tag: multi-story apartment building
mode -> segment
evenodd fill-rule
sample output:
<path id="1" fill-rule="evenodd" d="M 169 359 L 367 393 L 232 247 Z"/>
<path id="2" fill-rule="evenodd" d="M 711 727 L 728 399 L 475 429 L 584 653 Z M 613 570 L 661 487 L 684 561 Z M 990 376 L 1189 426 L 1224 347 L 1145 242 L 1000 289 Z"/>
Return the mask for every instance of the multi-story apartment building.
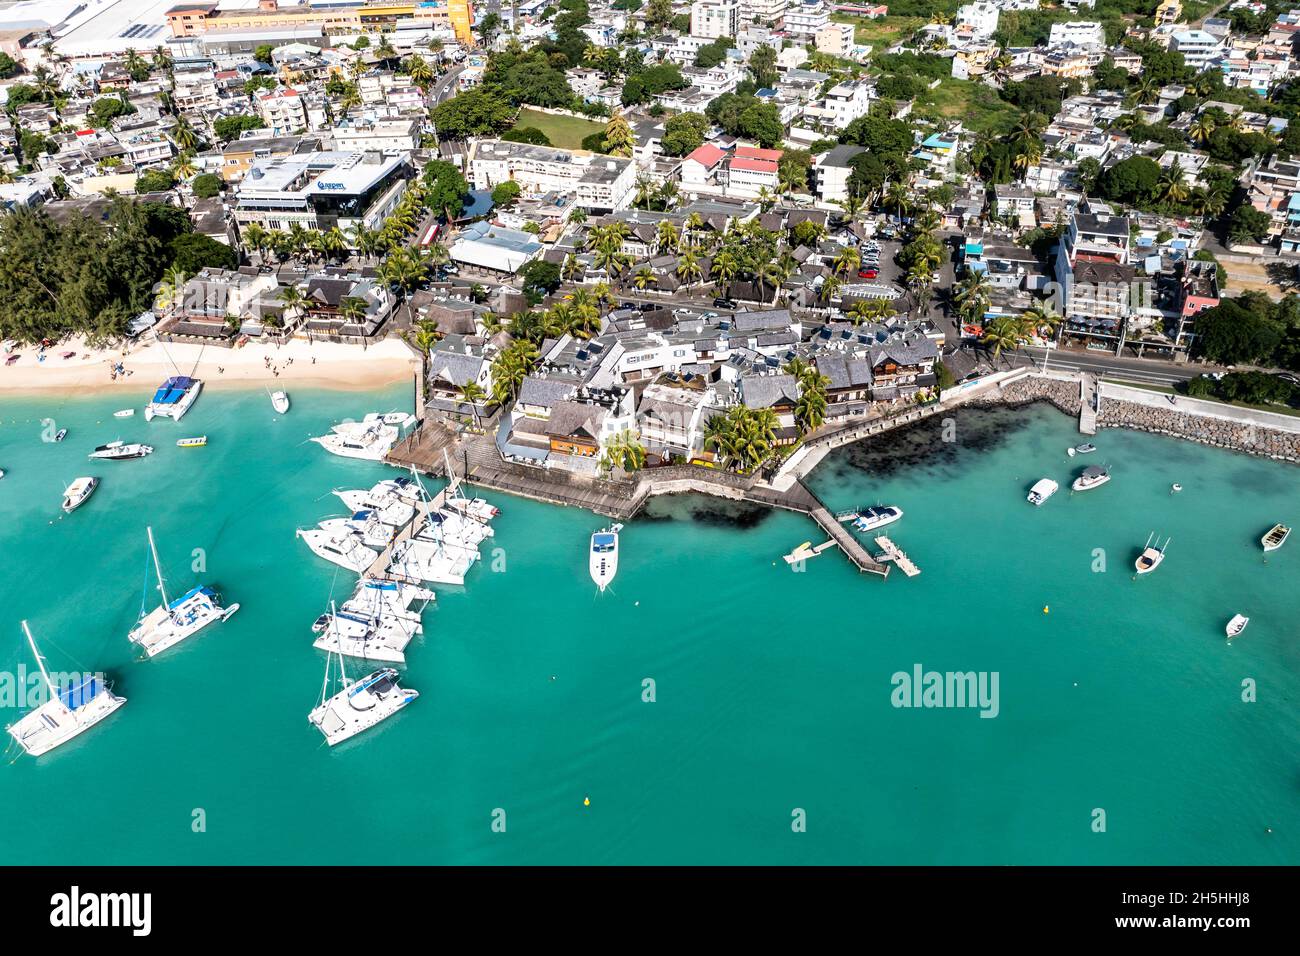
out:
<path id="1" fill-rule="evenodd" d="M 780 23 L 787 8 L 789 0 L 740 0 L 740 16 L 742 21 L 748 21 L 761 24 L 770 24 L 775 25 Z"/>
<path id="2" fill-rule="evenodd" d="M 1093 21 L 1070 21 L 1053 24 L 1049 30 L 1048 47 L 1072 46 L 1081 47 L 1104 47 L 1106 43 L 1104 28 L 1101 23 Z"/>
<path id="3" fill-rule="evenodd" d="M 257 99 L 257 109 L 270 134 L 276 136 L 289 134 L 306 128 L 308 124 L 306 108 L 302 97 L 292 86 L 259 95 Z"/>
<path id="4" fill-rule="evenodd" d="M 1273 155 L 1255 161 L 1248 167 L 1241 180 L 1247 195 L 1247 199 L 1255 209 L 1267 213 L 1271 220 L 1269 231 L 1271 236 L 1276 236 L 1291 228 L 1300 227 L 1300 208 L 1292 209 L 1293 205 L 1300 207 L 1300 162 L 1280 159 Z"/>
<path id="5" fill-rule="evenodd" d="M 331 129 L 335 150 L 352 152 L 374 150 L 386 153 L 408 153 L 419 146 L 419 125 L 414 119 L 398 118 L 358 118 L 341 120 Z"/>
<path id="6" fill-rule="evenodd" d="M 815 49 L 819 52 L 842 58 L 848 58 L 855 46 L 855 29 L 852 23 L 832 22 L 815 35 Z"/>
<path id="7" fill-rule="evenodd" d="M 783 29 L 792 36 L 813 38 L 831 22 L 829 8 L 820 0 L 803 0 L 798 3 L 792 3 L 788 6 L 783 19 Z"/>
<path id="8" fill-rule="evenodd" d="M 708 38 L 735 37 L 739 29 L 740 9 L 738 0 L 695 0 L 691 6 L 691 32 L 693 36 Z"/>
<path id="9" fill-rule="evenodd" d="M 1058 248 L 1056 275 L 1060 297 L 1060 311 L 1064 318 L 1061 333 L 1079 339 L 1091 346 L 1122 349 L 1134 289 L 1135 269 L 1130 263 L 1130 222 L 1127 217 L 1101 213 L 1075 211 Z"/>
<path id="10" fill-rule="evenodd" d="M 636 166 L 630 159 L 496 140 L 482 140 L 472 146 L 467 166 L 470 182 L 478 189 L 490 189 L 506 181 L 516 182 L 524 193 L 535 194 L 555 191 L 574 195 L 576 204 L 590 211 L 609 211 L 624 208 L 629 204 L 635 184 Z"/>
<path id="11" fill-rule="evenodd" d="M 458 42 L 467 45 L 474 44 L 472 26 L 474 14 L 471 0 L 425 0 L 401 2 L 365 2 L 361 0 L 313 4 L 281 4 L 276 0 L 258 0 L 256 8 L 222 9 L 216 0 L 183 0 L 164 14 L 173 37 L 189 37 L 218 32 L 225 34 L 285 27 L 317 26 L 327 33 L 358 33 L 403 25 L 448 29 L 454 33 Z"/>
<path id="12" fill-rule="evenodd" d="M 325 231 L 336 226 L 344 230 L 358 223 L 375 230 L 392 213 L 405 189 L 411 170 L 408 156 L 385 156 L 378 152 L 352 153 L 321 151 L 256 162 L 241 182 L 236 193 L 235 218 L 240 227 L 255 223 L 269 230 L 285 230 L 296 224 L 303 228 Z"/>
<path id="13" fill-rule="evenodd" d="M 967 25 L 975 37 L 990 37 L 997 29 L 999 20 L 1000 10 L 996 4 L 987 0 L 979 0 L 959 7 L 956 14 L 955 21 L 958 26 Z"/>
<path id="14" fill-rule="evenodd" d="M 1222 51 L 1222 44 L 1219 38 L 1203 30 L 1187 30 L 1174 33 L 1170 40 L 1170 51 L 1181 53 L 1187 66 L 1195 70 L 1202 70 L 1212 61 L 1218 58 Z"/>

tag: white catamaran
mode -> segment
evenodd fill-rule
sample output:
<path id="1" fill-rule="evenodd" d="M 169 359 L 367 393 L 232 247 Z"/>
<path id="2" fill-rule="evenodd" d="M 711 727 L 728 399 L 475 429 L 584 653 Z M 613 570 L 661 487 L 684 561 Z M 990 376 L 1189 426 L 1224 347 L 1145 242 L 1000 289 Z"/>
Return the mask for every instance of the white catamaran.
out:
<path id="1" fill-rule="evenodd" d="M 110 686 L 97 676 L 88 675 L 62 689 L 54 685 L 26 621 L 22 621 L 22 628 L 39 668 L 49 700 L 7 727 L 9 733 L 24 751 L 33 756 L 40 756 L 65 743 L 107 717 L 125 703 L 126 699 L 113 694 Z"/>
<path id="2" fill-rule="evenodd" d="M 343 531 L 305 530 L 299 529 L 296 533 L 317 556 L 358 574 L 366 572 L 379 556 L 379 551 L 366 547 L 360 536 L 351 531 Z"/>
<path id="3" fill-rule="evenodd" d="M 139 620 L 128 636 L 130 642 L 139 645 L 150 658 L 179 643 L 212 623 L 229 619 L 239 608 L 238 603 L 223 608 L 220 596 L 214 589 L 204 586 L 194 587 L 174 601 L 169 600 L 151 526 L 147 531 L 150 555 L 157 579 L 157 588 L 162 598 L 162 604 L 146 614 L 143 600 Z M 146 588 L 148 579 L 148 567 L 146 563 Z"/>
<path id="4" fill-rule="evenodd" d="M 146 421 L 150 421 L 159 416 L 169 417 L 176 421 L 181 419 L 198 398 L 203 386 L 202 380 L 184 376 L 171 376 L 157 389 L 151 402 L 145 407 L 144 414 Z"/>
<path id="5" fill-rule="evenodd" d="M 377 725 L 419 697 L 418 691 L 402 688 L 398 685 L 399 673 L 391 668 L 382 668 L 356 681 L 348 681 L 342 655 L 329 651 L 327 656 L 320 702 L 308 715 L 309 722 L 316 726 L 325 737 L 328 744 L 333 746 Z M 331 695 L 332 664 L 337 659 L 338 679 L 341 689 Z"/>

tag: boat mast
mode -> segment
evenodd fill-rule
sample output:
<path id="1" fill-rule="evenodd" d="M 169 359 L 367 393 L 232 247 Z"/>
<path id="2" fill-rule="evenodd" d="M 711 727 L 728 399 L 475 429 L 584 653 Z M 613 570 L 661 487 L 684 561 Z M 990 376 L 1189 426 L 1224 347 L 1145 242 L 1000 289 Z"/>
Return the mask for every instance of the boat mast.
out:
<path id="1" fill-rule="evenodd" d="M 161 593 L 164 607 L 170 607 L 170 602 L 166 592 L 164 579 L 159 560 L 155 542 L 152 532 L 151 526 L 147 526 L 147 533 L 153 560 L 158 580 L 158 589 Z"/>
<path id="2" fill-rule="evenodd" d="M 29 628 L 26 620 L 22 620 L 21 625 L 36 661 L 45 684 L 52 699 L 57 699 L 57 693 L 46 668 L 44 659 L 39 651 Z"/>

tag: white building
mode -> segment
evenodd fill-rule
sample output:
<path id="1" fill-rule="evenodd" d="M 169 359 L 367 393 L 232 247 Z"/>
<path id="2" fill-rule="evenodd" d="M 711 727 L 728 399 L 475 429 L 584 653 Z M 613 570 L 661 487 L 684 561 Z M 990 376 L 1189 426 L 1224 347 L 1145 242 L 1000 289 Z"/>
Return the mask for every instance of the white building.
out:
<path id="1" fill-rule="evenodd" d="M 862 147 L 850 145 L 839 145 L 825 153 L 815 157 L 812 165 L 811 184 L 820 203 L 828 205 L 844 201 L 848 198 L 848 181 L 852 171 L 851 163 L 854 158 L 867 151 Z"/>
<path id="2" fill-rule="evenodd" d="M 815 49 L 819 52 L 841 58 L 848 58 L 855 47 L 855 29 L 852 23 L 833 22 L 817 33 L 815 39 Z"/>
<path id="3" fill-rule="evenodd" d="M 1070 45 L 1081 47 L 1105 47 L 1105 33 L 1101 23 L 1090 21 L 1070 21 L 1052 25 L 1049 34 L 1048 47 L 1056 47 Z"/>
<path id="4" fill-rule="evenodd" d="M 787 8 L 789 0 L 740 0 L 740 15 L 742 21 L 750 21 L 762 24 L 776 24 L 780 22 Z"/>
<path id="5" fill-rule="evenodd" d="M 614 210 L 624 208 L 629 204 L 635 186 L 636 166 L 630 159 L 496 140 L 481 140 L 472 145 L 467 166 L 469 179 L 475 189 L 491 189 L 504 182 L 515 181 L 525 194 L 541 194 L 553 191 L 573 194 L 577 205 L 590 210 Z"/>
<path id="6" fill-rule="evenodd" d="M 259 114 L 268 128 L 271 135 L 284 135 L 307 128 L 307 113 L 302 97 L 291 87 L 257 96 L 257 106 Z"/>
<path id="7" fill-rule="evenodd" d="M 793 3 L 787 7 L 783 22 L 784 30 L 793 36 L 813 38 L 830 23 L 830 15 L 828 7 L 820 0 L 804 0 L 799 3 Z"/>
<path id="8" fill-rule="evenodd" d="M 955 19 L 958 26 L 964 25 L 969 27 L 974 34 L 979 37 L 990 37 L 996 30 L 998 25 L 1000 10 L 995 4 L 986 0 L 979 0 L 979 2 L 969 3 L 958 8 Z"/>
<path id="9" fill-rule="evenodd" d="M 344 230 L 359 222 L 369 229 L 378 229 L 393 211 L 405 189 L 411 165 L 406 156 L 384 156 L 377 152 L 353 153 L 321 151 L 257 161 L 240 183 L 236 194 L 235 217 L 241 228 L 251 223 L 258 223 L 263 229 L 286 230 L 295 222 L 302 228 L 324 231 L 336 226 Z"/>
<path id="10" fill-rule="evenodd" d="M 1194 30 L 1175 32 L 1170 39 L 1170 50 L 1182 54 L 1186 65 L 1196 70 L 1201 70 L 1211 61 L 1217 59 L 1221 53 L 1221 41 L 1213 35 L 1203 30 Z"/>
<path id="11" fill-rule="evenodd" d="M 693 36 L 708 38 L 735 37 L 739 28 L 739 5 L 737 0 L 695 0 L 691 7 L 691 32 Z"/>
<path id="12" fill-rule="evenodd" d="M 874 88 L 868 83 L 857 81 L 840 83 L 828 91 L 822 102 L 823 120 L 836 129 L 843 129 L 855 120 L 867 114 L 874 94 Z"/>
<path id="13" fill-rule="evenodd" d="M 419 146 L 419 132 L 417 122 L 411 119 L 393 118 L 359 118 L 341 120 L 332 129 L 335 150 L 344 151 L 360 151 L 375 150 L 385 153 L 409 153 Z"/>

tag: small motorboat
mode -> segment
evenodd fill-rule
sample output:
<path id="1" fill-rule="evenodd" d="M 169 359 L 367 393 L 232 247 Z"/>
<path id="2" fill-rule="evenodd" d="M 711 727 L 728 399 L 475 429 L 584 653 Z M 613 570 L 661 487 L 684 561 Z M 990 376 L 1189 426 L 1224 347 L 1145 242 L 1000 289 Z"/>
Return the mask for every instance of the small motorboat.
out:
<path id="1" fill-rule="evenodd" d="M 0 469 L 0 479 L 4 478 L 6 473 L 3 469 Z"/>
<path id="2" fill-rule="evenodd" d="M 197 437 L 183 438 L 176 441 L 177 447 L 188 448 L 205 446 L 207 442 L 207 436 L 195 436 Z"/>
<path id="3" fill-rule="evenodd" d="M 62 442 L 67 435 L 67 428 L 62 428 L 54 435 L 53 441 L 57 443 Z"/>
<path id="4" fill-rule="evenodd" d="M 1079 454 L 1088 454 L 1096 451 L 1096 446 L 1090 443 L 1084 443 L 1073 447 L 1074 451 Z"/>
<path id="5" fill-rule="evenodd" d="M 894 506 L 874 506 L 861 510 L 853 523 L 853 527 L 859 531 L 871 531 L 900 520 L 905 514 L 901 508 Z"/>
<path id="6" fill-rule="evenodd" d="M 1261 545 L 1265 553 L 1279 549 L 1287 540 L 1291 531 L 1291 528 L 1280 523 L 1273 526 L 1261 539 Z"/>
<path id="7" fill-rule="evenodd" d="M 590 535 L 589 572 L 602 594 L 616 575 L 618 566 L 618 556 L 619 534 L 623 526 L 619 524 L 614 524 Z"/>
<path id="8" fill-rule="evenodd" d="M 1099 466 L 1089 466 L 1072 482 L 1072 490 L 1077 491 L 1090 490 L 1108 482 L 1110 477 L 1107 469 Z"/>
<path id="9" fill-rule="evenodd" d="M 134 407 L 117 411 L 113 413 L 114 417 L 119 418 L 126 418 L 134 416 L 135 412 Z"/>
<path id="10" fill-rule="evenodd" d="M 97 488 L 99 481 L 97 477 L 90 476 L 77 478 L 66 490 L 62 504 L 62 510 L 66 513 L 70 513 L 85 503 Z"/>
<path id="11" fill-rule="evenodd" d="M 1178 493 L 1183 490 L 1183 486 L 1179 483 L 1173 483 L 1171 486 L 1171 494 Z"/>
<path id="12" fill-rule="evenodd" d="M 1226 626 L 1225 631 L 1229 640 L 1238 636 L 1244 631 L 1248 624 L 1250 619 L 1242 614 L 1235 614 Z"/>
<path id="13" fill-rule="evenodd" d="M 1039 506 L 1055 493 L 1060 488 L 1056 481 L 1049 478 L 1042 478 L 1033 485 L 1027 497 L 1028 501 L 1035 506 Z"/>
<path id="14" fill-rule="evenodd" d="M 290 405 L 289 397 L 285 391 L 281 390 L 270 394 L 270 396 L 273 407 L 276 412 L 280 414 L 285 414 L 289 411 Z"/>
<path id="15" fill-rule="evenodd" d="M 141 458 L 153 453 L 153 447 L 145 444 L 137 443 L 127 444 L 118 440 L 97 447 L 88 457 L 92 459 L 107 460 L 123 460 L 137 458 Z"/>
<path id="16" fill-rule="evenodd" d="M 1147 574 L 1156 569 L 1163 560 L 1169 543 L 1169 538 L 1162 546 L 1155 537 L 1154 531 L 1149 536 L 1146 544 L 1140 556 L 1136 559 L 1135 568 L 1138 575 Z M 1152 544 L 1154 538 L 1156 544 Z"/>

